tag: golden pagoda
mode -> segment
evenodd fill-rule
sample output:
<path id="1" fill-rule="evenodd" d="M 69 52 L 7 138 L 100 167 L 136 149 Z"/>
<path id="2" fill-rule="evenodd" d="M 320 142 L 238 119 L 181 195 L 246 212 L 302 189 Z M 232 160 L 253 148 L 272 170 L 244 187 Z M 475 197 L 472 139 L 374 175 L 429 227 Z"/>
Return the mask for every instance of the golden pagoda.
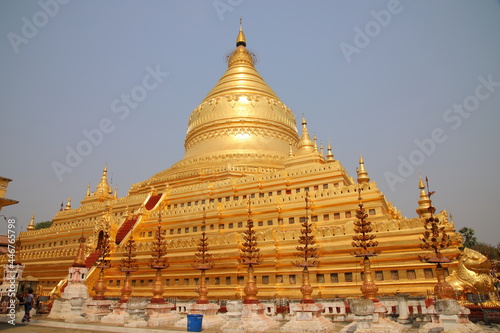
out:
<path id="1" fill-rule="evenodd" d="M 228 58 L 228 68 L 214 87 L 190 115 L 184 144 L 185 156 L 168 169 L 159 172 L 148 179 L 132 185 L 125 197 L 117 197 L 108 184 L 106 167 L 94 192 L 88 190 L 79 207 L 70 203 L 54 217 L 50 228 L 22 232 L 21 260 L 25 265 L 25 274 L 37 277 L 45 290 L 64 288 L 68 268 L 75 261 L 82 232 L 85 238 L 86 265 L 90 269 L 86 283 L 90 290 L 98 280 L 99 270 L 95 265 L 104 236 L 109 232 L 111 268 L 104 270 L 106 297 L 118 297 L 126 279 L 118 267 L 126 251 L 126 244 L 132 237 L 136 242 L 136 257 L 138 268 L 130 278 L 134 296 L 150 297 L 157 271 L 149 265 L 160 215 L 169 265 L 161 277 L 165 288 L 164 297 L 197 299 L 196 289 L 200 286 L 200 274 L 192 265 L 202 232 L 206 234 L 215 265 L 204 276 L 210 290 L 209 299 L 242 299 L 248 278 L 247 267 L 238 261 L 246 230 L 247 208 L 251 202 L 253 226 L 262 259 L 254 271 L 260 299 L 301 299 L 302 273 L 291 263 L 296 259 L 295 254 L 303 223 L 308 219 L 321 260 L 319 265 L 308 267 L 313 299 L 359 295 L 362 282 L 358 260 L 351 256 L 359 188 L 363 194 L 363 204 L 377 238 L 381 255 L 372 261 L 372 267 L 379 295 L 389 295 L 397 292 L 424 295 L 435 286 L 435 268 L 418 260 L 424 253 L 420 246 L 427 211 L 424 196 L 417 202 L 418 187 L 415 191 L 418 217 L 406 218 L 388 201 L 375 182 L 370 180 L 364 161 L 360 156 L 357 180 L 353 179 L 339 161 L 335 159 L 329 143 L 326 157 L 309 134 L 306 118 L 302 118 L 300 136 L 297 129 L 295 116 L 266 83 L 255 68 L 255 57 L 246 47 L 246 39 L 240 26 L 235 49 Z M 453 223 L 444 211 L 437 214 L 441 225 L 451 237 L 452 245 L 444 251 L 447 256 L 458 256 L 461 239 L 454 229 Z M 308 203 L 307 218 L 303 207 L 307 196 Z"/>

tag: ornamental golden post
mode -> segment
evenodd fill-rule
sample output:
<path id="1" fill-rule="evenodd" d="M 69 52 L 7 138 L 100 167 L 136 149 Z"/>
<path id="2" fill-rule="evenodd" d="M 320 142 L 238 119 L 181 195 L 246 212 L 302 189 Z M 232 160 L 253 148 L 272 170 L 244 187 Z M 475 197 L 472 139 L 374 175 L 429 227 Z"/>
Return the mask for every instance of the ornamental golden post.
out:
<path id="1" fill-rule="evenodd" d="M 306 215 L 303 223 L 302 224 L 303 229 L 301 231 L 302 235 L 299 238 L 299 243 L 304 246 L 296 246 L 297 252 L 293 254 L 302 259 L 291 263 L 297 267 L 303 267 L 303 281 L 300 290 L 303 296 L 300 303 L 315 303 L 311 296 L 312 294 L 312 287 L 310 283 L 308 267 L 315 267 L 319 265 L 318 256 L 318 247 L 313 245 L 316 243 L 315 237 L 312 233 L 312 225 L 309 221 L 309 209 L 310 205 L 309 192 L 307 191 L 305 196 L 305 200 L 306 208 L 305 206 Z"/>
<path id="2" fill-rule="evenodd" d="M 156 273 L 155 282 L 152 289 L 153 296 L 150 303 L 157 304 L 164 304 L 165 302 L 163 296 L 164 288 L 162 281 L 161 282 L 162 274 L 161 270 L 169 267 L 168 258 L 167 260 L 166 253 L 167 255 L 165 240 L 164 241 L 163 231 L 161 227 L 161 210 L 158 217 L 158 224 L 157 229 L 155 233 L 155 239 L 153 243 L 151 257 L 149 263 L 150 268 L 156 269 Z"/>
<path id="3" fill-rule="evenodd" d="M 436 264 L 436 269 L 437 283 L 434 288 L 434 292 L 438 299 L 452 299 L 455 295 L 453 287 L 445 280 L 445 270 L 442 266 L 442 264 L 451 262 L 450 258 L 442 254 L 441 250 L 448 248 L 452 243 L 450 238 L 445 231 L 445 227 L 439 225 L 439 219 L 433 215 L 437 209 L 432 205 L 431 196 L 436 192 L 429 192 L 428 178 L 426 176 L 427 190 L 427 195 L 429 199 L 429 206 L 428 211 L 431 215 L 425 219 L 424 226 L 425 231 L 421 239 L 422 243 L 420 245 L 423 250 L 431 250 L 434 252 L 423 257 L 419 256 L 420 261 L 428 263 Z"/>
<path id="4" fill-rule="evenodd" d="M 138 267 L 135 257 L 136 256 L 135 252 L 136 248 L 135 242 L 132 236 L 131 236 L 125 245 L 125 251 L 126 249 L 125 257 L 121 259 L 122 263 L 119 266 L 119 270 L 125 273 L 125 279 L 123 288 L 121 290 L 121 295 L 119 303 L 126 303 L 130 298 L 132 294 L 132 287 L 130 281 L 130 276 L 131 272 L 137 271 Z"/>
<path id="5" fill-rule="evenodd" d="M 362 259 L 361 263 L 363 268 L 362 268 L 364 275 L 362 286 L 360 287 L 364 299 L 370 299 L 377 302 L 376 296 L 378 288 L 372 277 L 370 257 L 376 256 L 380 251 L 374 249 L 378 246 L 378 242 L 374 240 L 377 236 L 371 233 L 373 229 L 370 222 L 365 220 L 368 216 L 362 202 L 361 192 L 361 188 L 358 186 L 358 193 L 359 209 L 356 210 L 356 216 L 358 220 L 354 222 L 354 229 L 355 235 L 351 237 L 353 238 L 352 246 L 359 249 L 351 253 L 356 257 L 361 257 Z"/>
<path id="6" fill-rule="evenodd" d="M 196 304 L 209 304 L 207 297 L 208 291 L 206 284 L 205 275 L 205 271 L 210 269 L 214 267 L 214 260 L 212 255 L 208 253 L 208 238 L 205 231 L 206 223 L 205 207 L 204 209 L 202 227 L 202 233 L 198 243 L 198 251 L 200 252 L 195 253 L 195 258 L 193 264 L 192 264 L 194 268 L 201 271 L 200 283 L 200 287 L 198 288 L 199 298 Z"/>
<path id="7" fill-rule="evenodd" d="M 244 289 L 245 295 L 244 304 L 255 304 L 259 302 L 256 296 L 258 293 L 258 289 L 255 282 L 254 275 L 254 271 L 253 266 L 261 263 L 262 261 L 261 257 L 260 250 L 257 246 L 255 231 L 253 229 L 253 220 L 251 219 L 251 215 L 250 200 L 248 203 L 248 210 L 247 231 L 246 229 L 243 236 L 244 242 L 240 251 L 240 263 L 248 266 L 247 270 L 248 276 L 247 283 Z"/>
<path id="8" fill-rule="evenodd" d="M 98 248 L 99 256 L 96 262 L 97 262 L 96 267 L 100 269 L 98 279 L 94 287 L 95 294 L 93 297 L 94 300 L 104 300 L 105 298 L 104 294 L 107 289 L 103 280 L 104 274 L 104 270 L 110 267 L 110 260 L 108 259 L 110 251 L 109 236 L 108 230 L 107 229 L 103 231 L 103 236 L 100 240 L 98 244 Z"/>

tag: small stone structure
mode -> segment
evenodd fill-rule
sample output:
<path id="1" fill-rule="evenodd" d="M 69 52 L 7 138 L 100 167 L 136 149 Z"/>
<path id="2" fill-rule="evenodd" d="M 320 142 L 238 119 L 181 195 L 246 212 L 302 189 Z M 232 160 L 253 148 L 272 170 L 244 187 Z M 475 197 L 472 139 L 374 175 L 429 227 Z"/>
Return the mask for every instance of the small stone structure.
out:
<path id="1" fill-rule="evenodd" d="M 443 332 L 456 333 L 475 333 L 484 332 L 479 326 L 469 321 L 466 315 L 462 315 L 467 313 L 467 309 L 459 305 L 457 301 L 453 299 L 439 299 L 435 301 L 434 305 L 429 307 L 428 311 L 432 316 L 432 322 L 425 324 L 419 329 L 419 333 Z"/>
<path id="2" fill-rule="evenodd" d="M 221 328 L 221 332 L 226 333 L 243 333 L 247 331 L 241 319 L 242 315 L 243 305 L 240 301 L 230 301 L 225 305 L 228 311 L 226 314 L 228 321 Z"/>
<path id="3" fill-rule="evenodd" d="M 337 332 L 341 329 L 338 326 L 322 316 L 323 306 L 318 303 L 292 303 L 290 306 L 290 310 L 292 317 L 281 329 L 282 332 Z"/>

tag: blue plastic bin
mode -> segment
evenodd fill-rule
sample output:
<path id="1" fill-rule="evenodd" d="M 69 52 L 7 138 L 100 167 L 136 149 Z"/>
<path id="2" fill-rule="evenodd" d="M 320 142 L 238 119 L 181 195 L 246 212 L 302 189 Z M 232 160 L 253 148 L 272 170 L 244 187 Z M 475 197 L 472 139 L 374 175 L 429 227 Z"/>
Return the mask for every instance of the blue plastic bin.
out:
<path id="1" fill-rule="evenodd" d="M 202 325 L 203 315 L 201 314 L 188 314 L 187 317 L 187 331 L 192 332 L 201 332 L 202 330 Z"/>

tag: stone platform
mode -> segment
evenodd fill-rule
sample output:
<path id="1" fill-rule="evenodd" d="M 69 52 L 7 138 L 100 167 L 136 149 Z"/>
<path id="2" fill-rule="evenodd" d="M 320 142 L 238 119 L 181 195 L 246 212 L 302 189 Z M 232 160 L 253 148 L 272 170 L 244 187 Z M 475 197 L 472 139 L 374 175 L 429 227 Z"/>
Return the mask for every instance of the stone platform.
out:
<path id="1" fill-rule="evenodd" d="M 149 328 L 130 328 L 110 325 L 99 323 L 100 324 L 86 323 L 67 323 L 61 320 L 53 320 L 47 319 L 47 315 L 34 315 L 29 324 L 21 324 L 20 319 L 14 326 L 7 323 L 7 318 L 5 314 L 0 314 L 0 331 L 9 329 L 9 332 L 20 333 L 28 332 L 33 333 L 65 333 L 70 332 L 74 333 L 97 332 L 138 333 L 170 333 L 187 332 L 186 328 L 175 327 Z M 500 332 L 500 325 L 494 323 L 491 327 L 480 323 L 480 325 L 484 332 Z M 413 326 L 404 332 L 413 333 L 419 332 L 419 326 Z M 206 333 L 220 333 L 220 330 L 212 329 L 202 330 Z M 268 330 L 267 333 L 279 333 L 280 329 Z M 346 326 L 349 322 L 343 322 Z"/>

